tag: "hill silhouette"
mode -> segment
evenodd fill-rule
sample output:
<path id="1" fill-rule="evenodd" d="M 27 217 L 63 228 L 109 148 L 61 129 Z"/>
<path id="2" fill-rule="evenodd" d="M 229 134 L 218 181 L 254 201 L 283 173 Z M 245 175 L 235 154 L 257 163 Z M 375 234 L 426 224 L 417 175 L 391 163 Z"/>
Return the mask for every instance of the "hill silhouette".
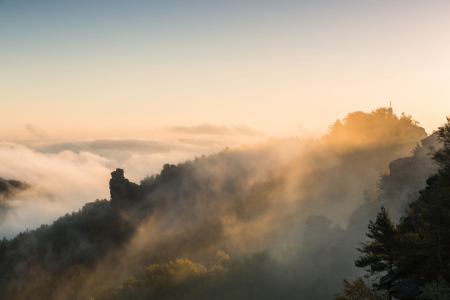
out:
<path id="1" fill-rule="evenodd" d="M 376 214 L 380 203 L 392 203 L 392 210 L 401 211 L 406 205 L 407 191 L 421 188 L 422 180 L 435 170 L 425 154 L 427 146 L 416 145 L 427 136 L 424 129 L 408 115 L 395 116 L 388 108 L 380 108 L 370 113 L 354 112 L 330 126 L 328 134 L 317 140 L 285 139 L 228 149 L 216 154 L 202 157 L 177 165 L 165 165 L 160 173 L 143 179 L 139 184 L 130 182 L 122 169 L 113 170 L 110 182 L 111 200 L 99 200 L 87 204 L 77 212 L 63 216 L 51 224 L 21 233 L 12 240 L 2 239 L 0 251 L 0 295 L 9 299 L 59 299 L 87 299 L 120 284 L 129 276 L 142 276 L 146 267 L 156 263 L 162 265 L 181 258 L 205 265 L 206 269 L 222 266 L 212 264 L 219 249 L 231 257 L 233 266 L 230 270 L 258 269 L 258 262 L 266 266 L 266 272 L 286 265 L 297 270 L 293 278 L 309 278 L 306 285 L 296 291 L 305 293 L 316 299 L 328 299 L 336 290 L 337 275 L 339 279 L 358 274 L 347 262 L 354 259 L 354 247 L 361 234 L 360 227 L 366 228 L 367 219 Z M 284 244 L 302 245 L 300 250 L 279 259 L 273 252 L 282 253 Z M 181 262 L 196 274 L 204 273 L 200 267 Z M 247 256 L 250 251 L 264 251 L 259 255 Z M 395 160 L 409 155 L 415 149 L 412 157 L 398 161 Z M 264 285 L 268 287 L 272 274 L 267 277 Z M 230 288 L 236 287 L 235 283 L 228 281 Z M 274 291 L 282 293 L 278 284 Z M 253 276 L 255 271 L 249 271 L 247 276 Z M 186 299 L 196 294 L 187 293 Z"/>

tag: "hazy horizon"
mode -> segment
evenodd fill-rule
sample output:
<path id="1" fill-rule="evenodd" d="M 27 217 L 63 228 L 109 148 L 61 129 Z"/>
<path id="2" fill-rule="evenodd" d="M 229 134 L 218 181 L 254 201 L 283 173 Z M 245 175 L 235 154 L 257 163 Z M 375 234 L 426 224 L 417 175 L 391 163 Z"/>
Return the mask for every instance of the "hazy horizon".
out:
<path id="1" fill-rule="evenodd" d="M 109 186 L 110 173 L 117 168 L 124 168 L 126 177 L 137 184 L 147 176 L 159 174 L 165 164 L 177 164 L 192 161 L 198 157 L 212 155 L 222 152 L 226 147 L 235 150 L 258 147 L 267 144 L 272 140 L 284 141 L 282 139 L 268 138 L 261 133 L 244 126 L 219 126 L 205 123 L 194 127 L 180 126 L 163 129 L 169 133 L 181 134 L 192 137 L 187 139 L 156 139 L 110 138 L 74 141 L 47 141 L 43 139 L 23 141 L 0 141 L 0 178 L 23 181 L 33 187 L 30 191 L 12 195 L 9 207 L 0 207 L 9 211 L 0 218 L 0 234 L 10 238 L 26 229 L 36 228 L 42 224 L 49 224 L 66 213 L 79 210 L 84 204 L 99 199 L 110 199 Z M 277 154 L 279 163 L 274 163 L 274 170 L 286 167 L 294 157 L 300 158 L 306 148 L 302 146 L 293 150 L 288 147 Z M 337 141 L 340 147 L 354 147 L 359 144 L 364 145 L 371 136 L 346 136 Z M 330 133 L 333 124 L 328 124 L 328 131 L 314 140 L 318 142 L 325 137 L 326 133 Z M 286 142 L 293 138 L 297 141 L 309 141 L 296 136 L 287 138 Z M 412 148 L 403 154 L 409 156 Z M 368 187 L 375 183 L 375 181 L 366 183 Z M 40 214 L 34 213 L 39 206 Z M 360 112 L 352 112 L 347 115 L 356 114 Z M 385 133 L 386 138 L 392 133 Z M 379 177 L 382 173 L 376 173 Z"/>
<path id="2" fill-rule="evenodd" d="M 5 46 L 0 48 L 1 126 L 0 140 L 29 140 L 58 141 L 115 138 L 174 139 L 190 137 L 186 132 L 174 132 L 167 129 L 183 126 L 193 128 L 203 124 L 229 127 L 244 126 L 267 137 L 318 137 L 326 131 L 328 125 L 352 111 L 368 112 L 379 107 L 387 107 L 391 101 L 395 112 L 414 116 L 429 133 L 443 122 L 443 112 L 450 111 L 450 58 L 450 42 L 444 38 L 450 25 L 448 14 L 450 4 L 446 1 L 365 1 L 361 0 L 281 2 L 261 1 L 165 1 L 161 3 L 157 1 L 6 1 L 0 3 L 0 38 Z"/>

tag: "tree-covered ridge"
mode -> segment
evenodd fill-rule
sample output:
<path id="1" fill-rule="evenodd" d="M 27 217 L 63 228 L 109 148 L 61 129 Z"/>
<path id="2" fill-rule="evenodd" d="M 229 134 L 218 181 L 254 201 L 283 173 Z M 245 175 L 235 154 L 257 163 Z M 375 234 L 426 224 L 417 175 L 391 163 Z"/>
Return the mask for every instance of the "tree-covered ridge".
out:
<path id="1" fill-rule="evenodd" d="M 327 293 L 318 285 L 314 286 L 317 275 L 312 273 L 307 274 L 302 268 L 306 265 L 302 260 L 306 258 L 302 254 L 300 248 L 294 245 L 285 245 L 283 249 L 279 252 L 270 253 L 266 251 L 254 253 L 245 256 L 239 259 L 232 259 L 223 252 L 218 251 L 215 259 L 208 268 L 202 265 L 183 259 L 178 259 L 167 264 L 157 264 L 147 267 L 141 279 L 131 277 L 126 280 L 118 287 L 101 292 L 95 299 L 100 300 L 149 299 L 278 299 L 311 299 L 317 297 L 321 298 Z"/>
<path id="2" fill-rule="evenodd" d="M 424 138 L 426 135 L 424 129 L 418 125 L 421 124 L 412 118 L 412 116 L 402 113 L 399 117 L 392 113 L 392 108 L 380 108 L 369 113 L 365 113 L 361 111 L 350 113 L 342 120 L 337 120 L 334 124 L 329 126 L 329 134 L 325 137 L 329 141 L 341 143 L 343 147 L 357 146 L 364 147 L 371 147 L 374 145 L 382 146 L 396 144 L 399 140 L 404 141 L 411 141 L 416 136 L 420 135 Z"/>
<path id="3" fill-rule="evenodd" d="M 301 263 L 296 265 L 297 271 L 311 279 L 303 292 L 314 291 L 316 299 L 326 299 L 333 294 L 342 274 L 352 275 L 351 261 L 354 257 L 353 231 L 366 222 L 353 217 L 346 231 L 333 221 L 342 223 L 360 203 L 362 192 L 369 186 L 376 189 L 376 181 L 393 159 L 407 155 L 426 134 L 411 118 L 391 116 L 385 108 L 367 114 L 360 112 L 347 115 L 340 132 L 332 130 L 320 140 L 301 140 L 296 138 L 284 140 L 272 140 L 257 145 L 225 150 L 217 154 L 176 165 L 165 165 L 160 174 L 144 178 L 139 185 L 129 182 L 119 170 L 113 172 L 110 183 L 111 201 L 101 200 L 85 205 L 82 210 L 62 217 L 52 224 L 20 234 L 12 240 L 2 242 L 0 274 L 2 282 L 0 295 L 6 295 L 7 299 L 24 299 L 33 294 L 36 299 L 87 299 L 101 291 L 120 284 L 125 277 L 142 274 L 145 267 L 156 263 L 160 265 L 181 258 L 200 263 L 208 267 L 219 248 L 238 260 L 253 250 L 278 249 L 280 244 L 297 242 L 303 245 Z M 392 198 L 379 196 L 377 200 L 365 203 L 365 213 L 371 215 L 382 197 L 386 203 Z M 389 138 L 389 143 L 379 139 L 390 130 L 403 132 L 402 138 Z M 348 139 L 338 139 L 346 132 L 347 138 L 352 131 L 361 141 L 352 146 Z M 420 159 L 414 159 L 405 164 L 420 169 L 420 164 L 427 165 Z M 358 125 L 365 117 L 371 125 L 358 130 Z M 397 182 L 396 190 L 404 190 L 405 182 Z M 332 215 L 332 220 L 316 214 Z M 342 216 L 332 214 L 338 212 L 346 213 Z M 418 177 L 428 176 L 419 172 Z"/>
<path id="4" fill-rule="evenodd" d="M 427 186 L 419 192 L 419 197 L 409 205 L 406 216 L 402 217 L 396 226 L 383 206 L 375 222 L 370 221 L 367 235 L 369 241 L 362 244 L 359 250 L 363 255 L 355 262 L 355 266 L 366 269 L 368 278 L 377 275 L 374 287 L 386 289 L 389 295 L 401 300 L 424 299 L 449 299 L 450 291 L 448 285 L 450 278 L 449 265 L 450 259 L 450 121 L 448 117 L 447 122 L 433 135 L 440 143 L 439 147 L 430 146 L 432 160 L 440 167 L 437 174 L 433 174 L 426 180 Z M 384 177 L 380 186 L 386 186 L 385 181 Z"/>
<path id="5" fill-rule="evenodd" d="M 447 123 L 438 129 L 437 133 L 438 139 L 443 146 L 439 149 L 432 149 L 432 159 L 439 164 L 440 168 L 437 175 L 430 177 L 427 181 L 427 185 L 425 189 L 419 191 L 420 195 L 419 199 L 412 203 L 407 216 L 399 224 L 399 229 L 402 235 L 401 237 L 409 247 L 404 249 L 406 251 L 401 253 L 401 266 L 404 270 L 413 274 L 421 274 L 428 278 L 436 278 L 441 275 L 445 280 L 450 281 L 450 275 L 448 266 L 450 255 L 450 157 L 448 154 L 450 151 L 450 119 Z"/>
<path id="6" fill-rule="evenodd" d="M 0 178 L 0 225 L 2 224 L 7 213 L 10 208 L 11 204 L 14 200 L 14 196 L 30 188 L 30 185 L 25 182 L 20 181 L 12 179 L 7 180 L 1 177 Z"/>

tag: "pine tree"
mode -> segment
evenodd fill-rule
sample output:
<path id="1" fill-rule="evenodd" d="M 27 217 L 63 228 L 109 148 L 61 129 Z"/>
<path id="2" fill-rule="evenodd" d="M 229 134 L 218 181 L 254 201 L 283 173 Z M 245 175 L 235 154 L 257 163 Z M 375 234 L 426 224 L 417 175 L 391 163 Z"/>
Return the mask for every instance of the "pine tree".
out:
<path id="1" fill-rule="evenodd" d="M 438 149 L 439 150 L 433 151 L 436 149 L 431 148 L 432 152 L 432 159 L 441 167 L 441 171 L 449 171 L 450 167 L 450 117 L 447 117 L 447 122 L 437 129 L 437 135 L 438 141 L 442 144 L 442 148 Z"/>
<path id="2" fill-rule="evenodd" d="M 416 297 L 416 299 L 421 300 L 449 300 L 450 298 L 450 288 L 445 280 L 441 277 L 438 278 L 438 279 L 430 283 L 428 283 L 423 287 L 421 288 L 422 292 L 422 294 Z"/>
<path id="3" fill-rule="evenodd" d="M 398 239 L 399 233 L 386 210 L 382 205 L 381 210 L 378 214 L 375 222 L 370 221 L 368 226 L 369 232 L 365 234 L 370 238 L 370 241 L 366 243 L 360 243 L 361 247 L 356 249 L 365 255 L 358 257 L 360 258 L 354 262 L 356 266 L 363 269 L 368 272 L 367 277 L 373 276 L 383 272 L 392 272 L 393 267 L 396 266 L 399 250 L 398 252 L 399 244 Z"/>

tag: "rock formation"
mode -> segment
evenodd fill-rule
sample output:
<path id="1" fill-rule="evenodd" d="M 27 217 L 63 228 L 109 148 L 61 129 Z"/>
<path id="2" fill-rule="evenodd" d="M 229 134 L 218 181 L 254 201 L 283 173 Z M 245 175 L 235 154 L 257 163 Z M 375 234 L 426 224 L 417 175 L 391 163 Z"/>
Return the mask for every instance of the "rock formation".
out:
<path id="1" fill-rule="evenodd" d="M 117 167 L 116 171 L 111 172 L 112 179 L 111 177 L 109 184 L 110 188 L 111 200 L 111 206 L 116 209 L 124 208 L 129 206 L 141 200 L 142 196 L 141 187 L 138 185 L 129 181 L 129 180 L 124 177 L 124 170 Z"/>

